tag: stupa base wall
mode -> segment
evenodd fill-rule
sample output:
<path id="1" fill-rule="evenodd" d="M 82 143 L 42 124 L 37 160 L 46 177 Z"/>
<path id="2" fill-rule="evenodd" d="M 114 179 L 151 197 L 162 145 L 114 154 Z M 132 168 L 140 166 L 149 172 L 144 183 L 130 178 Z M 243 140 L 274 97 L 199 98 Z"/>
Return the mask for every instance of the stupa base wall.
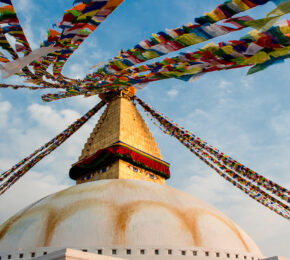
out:
<path id="1" fill-rule="evenodd" d="M 202 260 L 261 260 L 290 260 L 286 258 L 279 258 L 275 257 L 271 258 L 265 258 L 251 254 L 248 254 L 226 250 L 214 249 L 209 250 L 204 248 L 192 247 L 174 247 L 170 246 L 161 248 L 157 247 L 104 247 L 100 246 L 95 248 L 66 248 L 64 249 L 52 247 L 26 250 L 17 250 L 4 252 L 0 252 L 0 260 L 13 259 L 22 259 L 29 260 L 27 259 L 44 260 L 76 260 L 80 259 L 89 260 L 115 260 L 120 259 L 125 260 L 153 260 L 157 259 L 168 260 L 185 260 L 189 259 Z"/>

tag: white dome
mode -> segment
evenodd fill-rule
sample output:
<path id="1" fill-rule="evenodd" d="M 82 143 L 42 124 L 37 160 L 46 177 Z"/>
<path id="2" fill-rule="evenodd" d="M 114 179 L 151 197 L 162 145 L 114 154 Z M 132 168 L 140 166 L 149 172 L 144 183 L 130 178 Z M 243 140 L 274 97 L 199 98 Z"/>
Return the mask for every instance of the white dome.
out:
<path id="1" fill-rule="evenodd" d="M 144 181 L 130 180 L 104 180 L 75 186 L 49 196 L 24 209 L 0 226 L 0 251 L 45 247 L 64 248 L 76 248 L 118 247 L 147 247 L 152 246 L 160 248 L 171 247 L 198 247 L 217 250 L 226 250 L 258 256 L 262 256 L 260 250 L 250 237 L 232 221 L 218 210 L 197 198 L 168 186 Z"/>

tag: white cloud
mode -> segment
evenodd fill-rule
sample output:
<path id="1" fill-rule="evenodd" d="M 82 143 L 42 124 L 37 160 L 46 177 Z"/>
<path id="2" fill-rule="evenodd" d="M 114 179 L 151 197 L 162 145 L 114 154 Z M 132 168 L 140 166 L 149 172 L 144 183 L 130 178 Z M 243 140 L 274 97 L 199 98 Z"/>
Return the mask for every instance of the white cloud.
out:
<path id="1" fill-rule="evenodd" d="M 226 80 L 222 79 L 222 81 L 221 79 L 218 85 L 219 88 L 224 89 L 230 86 L 231 86 L 231 82 L 230 82 Z"/>
<path id="2" fill-rule="evenodd" d="M 42 160 L 4 194 L 0 198 L 0 208 L 5 210 L 0 212 L 0 224 L 2 222 L 22 208 L 47 195 L 63 189 L 74 182 L 68 180 L 67 176 L 71 164 L 76 162 L 83 146 L 99 116 L 96 116 L 85 125 L 62 145 L 49 155 Z M 14 115 L 13 122 L 7 125 L 1 137 L 0 144 L 0 172 L 3 172 L 28 155 L 66 128 L 70 124 L 80 117 L 81 114 L 71 109 L 56 109 L 51 106 L 37 104 L 35 103 L 22 110 L 22 113 Z M 71 102 L 72 106 L 82 108 L 85 112 L 95 104 L 99 98 L 95 97 L 89 99 L 88 105 L 81 102 Z M 4 115 L 4 111 L 9 111 L 11 104 L 8 101 L 0 102 L 0 117 Z M 9 204 L 13 200 L 13 205 Z"/>
<path id="3" fill-rule="evenodd" d="M 69 77 L 79 79 L 84 78 L 87 72 L 87 71 L 84 67 L 79 65 L 80 64 L 71 64 L 69 67 L 69 73 L 66 75 Z M 88 68 L 88 63 L 87 66 Z"/>
<path id="4" fill-rule="evenodd" d="M 27 8 L 32 6 L 33 4 L 34 3 L 30 0 L 17 0 L 19 1 L 15 2 L 15 5 L 18 10 L 23 13 L 24 12 L 28 12 L 27 9 Z"/>
<path id="5" fill-rule="evenodd" d="M 24 15 L 24 17 L 23 21 L 20 20 L 21 25 L 23 28 L 24 33 L 32 49 L 36 49 L 39 48 L 39 42 L 36 41 L 35 29 L 40 29 L 39 25 L 38 27 L 37 27 L 33 25 L 32 18 L 31 14 L 32 10 L 36 8 L 32 0 L 19 0 L 15 2 L 15 8 L 18 14 L 19 13 L 20 13 Z"/>
<path id="6" fill-rule="evenodd" d="M 0 128 L 5 128 L 7 126 L 8 114 L 11 108 L 11 104 L 7 101 L 2 101 L 4 102 L 0 102 Z"/>
<path id="7" fill-rule="evenodd" d="M 6 210 L 1 210 L 0 219 L 0 223 L 2 223 L 9 217 L 28 205 L 35 202 L 36 199 L 42 198 L 50 194 L 66 188 L 68 187 L 68 185 L 60 184 L 56 178 L 52 176 L 45 176 L 37 172 L 31 171 L 18 182 L 9 190 L 0 197 L 0 202 L 1 208 Z M 35 197 L 37 193 L 37 198 Z M 11 200 L 13 202 L 11 205 Z"/>
<path id="8" fill-rule="evenodd" d="M 98 95 L 94 95 L 96 96 L 86 97 L 82 96 L 71 99 L 73 101 L 73 105 L 82 109 L 86 109 L 88 110 L 95 106 L 96 104 L 100 102 L 100 98 L 99 100 Z"/>
<path id="9" fill-rule="evenodd" d="M 80 116 L 78 112 L 68 109 L 63 109 L 58 111 L 50 107 L 37 104 L 32 104 L 18 117 L 14 116 L 11 124 L 7 125 L 1 137 L 0 148 L 0 152 L 1 170 L 6 170 L 44 144 L 64 130 Z M 75 161 L 80 150 L 75 147 L 81 147 L 83 144 L 92 127 L 90 122 L 84 126 L 59 148 L 40 163 L 42 165 L 49 161 L 59 157 L 60 162 L 67 162 L 67 166 L 71 164 L 73 159 Z M 62 148 L 67 146 L 68 143 L 71 147 L 63 154 L 59 154 Z M 85 135 L 80 134 L 85 132 Z"/>
<path id="10" fill-rule="evenodd" d="M 46 106 L 37 104 L 33 104 L 28 107 L 28 110 L 32 119 L 36 120 L 40 127 L 44 127 L 46 129 L 61 131 L 65 129 L 70 124 L 78 118 L 80 117 L 80 114 L 75 111 L 67 109 L 59 111 L 59 112 L 55 110 L 49 106 Z"/>
<path id="11" fill-rule="evenodd" d="M 0 217 L 0 224 L 2 222 L 22 208 L 47 195 L 63 189 L 67 187 L 70 182 L 67 177 L 70 165 L 76 161 L 80 153 L 80 148 L 84 143 L 92 128 L 91 123 L 88 123 L 64 143 L 64 144 L 42 160 L 4 194 L 0 198 L 0 208 L 5 210 L 1 210 Z M 48 106 L 36 104 L 32 104 L 27 107 L 22 114 L 17 114 L 14 118 L 13 123 L 9 124 L 2 133 L 0 145 L 0 170 L 1 172 L 6 170 L 41 146 L 63 130 L 76 119 L 80 117 L 79 113 L 73 110 L 67 109 L 61 109 L 57 110 Z M 6 102 L 0 102 L 2 110 L 8 110 L 9 106 Z M 13 201 L 13 205 L 11 205 L 10 201 Z M 0 116 L 5 115 L 2 112 Z"/>
<path id="12" fill-rule="evenodd" d="M 287 139 L 290 140 L 289 130 L 290 128 L 290 111 L 284 111 L 282 112 L 271 120 L 271 125 L 276 134 L 277 135 L 282 136 Z"/>
<path id="13" fill-rule="evenodd" d="M 170 98 L 175 98 L 178 94 L 179 93 L 177 89 L 172 89 L 168 91 L 167 94 Z"/>
<path id="14" fill-rule="evenodd" d="M 241 81 L 243 87 L 248 88 L 252 87 L 251 86 L 250 81 L 249 83 L 249 78 L 243 78 Z"/>

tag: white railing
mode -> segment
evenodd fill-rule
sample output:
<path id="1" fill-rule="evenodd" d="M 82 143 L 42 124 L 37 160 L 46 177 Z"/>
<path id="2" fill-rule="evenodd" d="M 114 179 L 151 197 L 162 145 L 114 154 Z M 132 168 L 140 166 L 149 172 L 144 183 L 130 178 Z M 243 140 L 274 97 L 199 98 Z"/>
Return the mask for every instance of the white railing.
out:
<path id="1" fill-rule="evenodd" d="M 197 257 L 206 257 L 219 259 L 220 258 L 224 259 L 227 258 L 230 260 L 236 259 L 237 260 L 260 260 L 260 258 L 251 254 L 237 253 L 231 251 L 209 250 L 201 248 L 187 247 L 168 247 L 164 248 L 152 247 L 133 247 L 135 248 L 127 247 L 106 247 L 86 248 L 82 248 L 68 247 L 70 248 L 82 251 L 99 255 L 113 256 L 117 257 L 132 256 L 160 256 L 160 258 L 163 256 L 188 256 L 186 257 L 192 256 L 192 258 Z M 0 252 L 0 260 L 19 259 L 31 259 L 39 257 L 63 249 L 61 248 L 48 247 L 50 248 L 40 248 L 33 250 L 22 250 L 22 249 L 11 251 Z"/>

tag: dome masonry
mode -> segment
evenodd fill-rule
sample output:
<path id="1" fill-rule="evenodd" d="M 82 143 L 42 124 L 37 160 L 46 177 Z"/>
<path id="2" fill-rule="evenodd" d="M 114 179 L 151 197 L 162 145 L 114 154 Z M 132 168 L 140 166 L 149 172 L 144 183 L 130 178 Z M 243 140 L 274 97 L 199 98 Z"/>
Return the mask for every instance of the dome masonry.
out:
<path id="1" fill-rule="evenodd" d="M 0 251 L 8 251 L 20 249 L 26 250 L 36 248 L 100 248 L 111 247 L 134 248 L 151 247 L 158 248 L 195 247 L 218 252 L 232 252 L 236 254 L 245 254 L 261 258 L 262 253 L 250 237 L 225 215 L 210 205 L 190 195 L 168 186 L 139 180 L 120 180 L 104 180 L 78 185 L 48 196 L 26 208 L 5 222 L 0 228 Z"/>

